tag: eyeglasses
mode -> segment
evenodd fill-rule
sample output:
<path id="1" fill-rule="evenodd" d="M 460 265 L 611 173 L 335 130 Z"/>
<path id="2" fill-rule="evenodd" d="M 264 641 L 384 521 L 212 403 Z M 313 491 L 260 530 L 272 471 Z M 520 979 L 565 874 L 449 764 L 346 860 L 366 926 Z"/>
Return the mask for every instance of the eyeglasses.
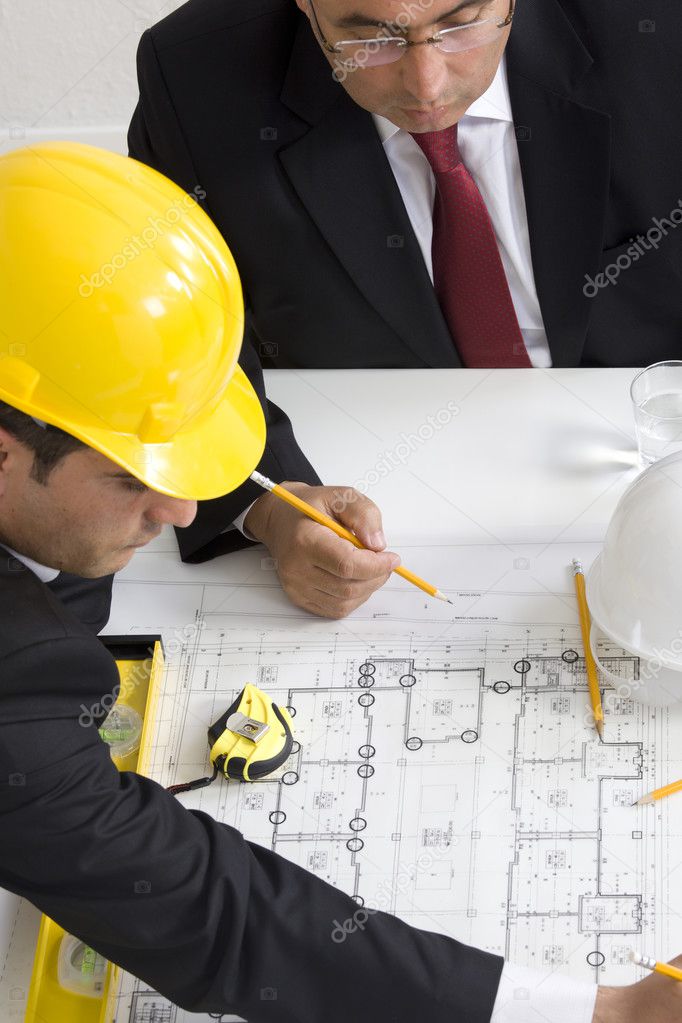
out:
<path id="1" fill-rule="evenodd" d="M 370 39 L 341 40 L 333 44 L 328 41 L 322 31 L 312 0 L 308 0 L 314 30 L 319 43 L 327 52 L 335 55 L 340 66 L 346 70 L 353 70 L 390 64 L 402 58 L 410 46 L 430 45 L 446 53 L 464 52 L 486 45 L 498 38 L 501 30 L 512 23 L 515 0 L 511 0 L 507 17 L 501 22 L 495 17 L 471 22 L 440 30 L 432 37 L 416 42 L 389 33 L 402 30 L 394 22 L 380 25 L 383 35 Z"/>

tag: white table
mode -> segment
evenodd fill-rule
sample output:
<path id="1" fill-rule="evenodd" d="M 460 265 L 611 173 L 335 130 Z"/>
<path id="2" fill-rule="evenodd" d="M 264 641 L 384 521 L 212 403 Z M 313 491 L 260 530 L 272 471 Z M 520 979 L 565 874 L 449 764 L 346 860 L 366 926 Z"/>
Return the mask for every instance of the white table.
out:
<path id="1" fill-rule="evenodd" d="M 428 540 L 433 544 L 522 545 L 532 564 L 533 551 L 542 554 L 552 545 L 587 545 L 596 552 L 619 496 L 638 471 L 633 419 L 628 391 L 635 369 L 571 370 L 272 371 L 266 374 L 269 396 L 290 414 L 299 443 L 326 482 L 358 486 L 381 506 L 390 546 L 400 549 Z M 23 1020 L 39 914 L 31 906 L 5 894 L 0 900 L 0 1019 Z M 147 580 L 163 562 L 154 555 L 176 545 L 168 530 L 152 546 L 137 555 L 124 572 L 126 602 L 115 596 L 112 623 L 115 632 L 130 626 L 130 588 L 143 564 Z M 203 566 L 174 566 L 179 578 L 219 578 L 238 583 L 264 555 L 258 547 Z"/>
<path id="2" fill-rule="evenodd" d="M 557 537 L 601 540 L 618 498 L 636 472 L 637 456 L 629 388 L 635 369 L 594 370 L 500 370 L 284 371 L 267 373 L 269 396 L 290 414 L 300 444 L 327 483 L 368 484 L 367 492 L 383 509 L 388 537 L 424 539 L 426 519 L 428 536 L 455 542 L 547 542 Z M 403 465 L 398 461 L 412 435 L 416 437 Z M 451 420 L 437 430 L 428 423 L 437 422 L 439 413 Z M 391 455 L 398 468 L 387 471 Z M 447 403 L 454 403 L 456 415 L 449 411 Z"/>

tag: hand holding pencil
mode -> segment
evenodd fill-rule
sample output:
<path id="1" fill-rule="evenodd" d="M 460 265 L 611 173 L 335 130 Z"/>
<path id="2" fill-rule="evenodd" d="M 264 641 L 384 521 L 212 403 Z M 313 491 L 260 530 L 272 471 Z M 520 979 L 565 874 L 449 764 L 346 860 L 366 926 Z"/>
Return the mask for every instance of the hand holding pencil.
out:
<path id="1" fill-rule="evenodd" d="M 288 526 L 283 542 L 273 529 L 253 521 L 250 513 L 244 524 L 258 539 L 262 539 L 279 561 L 280 551 L 285 561 L 284 570 L 278 565 L 281 580 L 290 597 L 301 606 L 327 617 L 342 617 L 358 606 L 394 572 L 422 591 L 442 601 L 449 600 L 438 588 L 401 566 L 399 556 L 385 551 L 379 510 L 370 500 L 351 488 L 311 487 L 301 484 L 277 484 L 256 471 L 251 478 L 278 499 L 262 505 Z M 290 583 L 290 572 L 298 576 L 299 586 L 308 601 L 298 598 Z M 299 541 L 303 535 L 314 548 L 314 554 Z M 348 550 L 349 542 L 357 553 Z M 292 540 L 296 553 L 292 556 Z M 326 609 L 330 603 L 334 611 Z"/>
<path id="2" fill-rule="evenodd" d="M 314 614 L 331 619 L 341 619 L 361 605 L 390 578 L 393 568 L 400 564 L 399 555 L 386 549 L 380 509 L 369 498 L 347 487 L 312 486 L 296 481 L 288 481 L 282 486 L 321 512 L 340 520 L 345 527 L 361 536 L 367 549 L 358 551 L 334 534 L 271 493 L 264 493 L 251 507 L 244 520 L 244 530 L 267 547 L 271 557 L 261 559 L 262 568 L 276 571 L 283 589 L 294 604 Z"/>

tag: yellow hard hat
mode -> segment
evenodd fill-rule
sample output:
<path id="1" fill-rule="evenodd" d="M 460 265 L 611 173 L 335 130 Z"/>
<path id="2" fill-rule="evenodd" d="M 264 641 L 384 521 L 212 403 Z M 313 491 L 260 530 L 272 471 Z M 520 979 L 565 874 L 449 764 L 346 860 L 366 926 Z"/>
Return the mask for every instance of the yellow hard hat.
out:
<path id="1" fill-rule="evenodd" d="M 115 462 L 156 491 L 183 499 L 211 499 L 231 491 L 246 479 L 260 459 L 265 444 L 265 422 L 260 402 L 237 362 L 243 334 L 243 299 L 237 270 L 223 237 L 194 199 L 162 175 L 137 161 L 75 143 L 52 143 L 14 151 L 0 158 L 0 400 L 70 433 Z"/>

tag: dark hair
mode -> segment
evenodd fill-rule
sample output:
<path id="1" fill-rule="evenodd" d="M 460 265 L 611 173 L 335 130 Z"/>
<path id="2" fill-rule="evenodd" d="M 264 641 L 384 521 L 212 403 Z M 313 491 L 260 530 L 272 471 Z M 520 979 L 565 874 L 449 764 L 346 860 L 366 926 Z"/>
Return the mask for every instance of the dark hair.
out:
<path id="1" fill-rule="evenodd" d="M 30 476 L 40 484 L 45 484 L 51 472 L 64 457 L 74 451 L 86 446 L 83 442 L 64 431 L 49 424 L 43 429 L 30 416 L 0 400 L 0 426 L 33 452 L 34 460 Z"/>

